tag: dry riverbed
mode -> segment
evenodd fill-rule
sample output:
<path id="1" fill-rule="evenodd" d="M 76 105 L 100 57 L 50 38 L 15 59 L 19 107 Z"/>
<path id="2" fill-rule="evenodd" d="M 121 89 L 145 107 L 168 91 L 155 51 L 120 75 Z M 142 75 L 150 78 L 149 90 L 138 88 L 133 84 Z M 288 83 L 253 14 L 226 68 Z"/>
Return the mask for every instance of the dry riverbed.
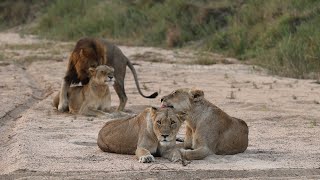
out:
<path id="1" fill-rule="evenodd" d="M 150 94 L 155 91 L 160 91 L 160 96 L 155 99 L 144 99 L 138 93 L 129 68 L 127 72 L 125 86 L 128 97 L 126 110 L 136 114 L 146 106 L 160 106 L 160 97 L 175 89 L 185 87 L 196 87 L 204 90 L 206 98 L 231 115 L 245 120 L 249 127 L 249 147 L 244 153 L 233 155 L 222 156 L 212 155 L 203 160 L 193 161 L 187 166 L 171 162 L 162 158 L 156 158 L 156 162 L 151 164 L 142 164 L 137 161 L 134 156 L 105 153 L 99 150 L 96 144 L 97 135 L 100 128 L 110 119 L 100 118 L 91 118 L 57 112 L 51 105 L 53 96 L 57 93 L 66 68 L 68 57 L 74 43 L 56 42 L 44 40 L 31 36 L 22 37 L 14 33 L 0 33 L 0 161 L 0 179 L 13 178 L 42 179 L 46 176 L 52 179 L 61 179 L 152 178 L 166 179 L 225 178 L 263 179 L 268 177 L 281 179 L 320 178 L 320 85 L 311 80 L 300 80 L 269 75 L 263 69 L 249 65 L 238 64 L 236 60 L 213 54 L 205 54 L 183 50 L 169 50 L 147 47 L 133 47 L 119 46 L 135 65 L 144 94 Z M 112 88 L 112 106 L 118 106 L 118 98 Z M 195 62 L 203 62 L 203 60 L 217 62 L 213 65 L 194 65 Z M 180 137 L 184 131 L 182 127 Z"/>

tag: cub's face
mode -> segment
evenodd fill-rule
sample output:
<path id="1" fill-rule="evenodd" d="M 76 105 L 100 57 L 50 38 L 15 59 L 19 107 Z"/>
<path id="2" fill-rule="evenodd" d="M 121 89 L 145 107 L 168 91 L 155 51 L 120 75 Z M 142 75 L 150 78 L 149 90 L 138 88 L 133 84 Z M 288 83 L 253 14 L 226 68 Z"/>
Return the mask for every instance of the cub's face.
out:
<path id="1" fill-rule="evenodd" d="M 154 108 L 151 108 L 151 116 L 153 123 L 153 128 L 154 132 L 156 135 L 159 142 L 163 145 L 170 144 L 170 142 L 175 142 L 176 140 L 176 136 L 182 123 L 177 114 L 175 114 L 173 110 L 169 108 L 162 108 L 158 109 Z"/>
<path id="2" fill-rule="evenodd" d="M 177 111 L 178 112 L 183 112 L 187 111 L 190 107 L 191 105 L 191 101 L 189 91 L 188 89 L 179 89 L 172 92 L 168 95 L 162 97 L 161 100 L 161 107 L 164 108 L 171 108 Z"/>
<path id="3" fill-rule="evenodd" d="M 104 65 L 100 65 L 95 68 L 89 68 L 89 69 L 91 76 L 92 80 L 99 84 L 104 84 L 113 85 L 114 81 L 114 69 L 111 67 Z"/>

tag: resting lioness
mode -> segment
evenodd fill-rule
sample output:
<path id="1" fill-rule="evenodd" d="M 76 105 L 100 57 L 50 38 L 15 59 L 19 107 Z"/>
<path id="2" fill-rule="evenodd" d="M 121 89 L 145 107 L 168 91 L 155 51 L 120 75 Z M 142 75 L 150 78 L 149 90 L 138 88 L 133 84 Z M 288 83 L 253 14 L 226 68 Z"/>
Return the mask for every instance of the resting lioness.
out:
<path id="1" fill-rule="evenodd" d="M 138 158 L 139 162 L 146 163 L 155 161 L 153 154 L 154 155 L 158 155 L 175 162 L 181 160 L 181 156 L 178 148 L 175 147 L 176 143 L 176 136 L 182 123 L 179 117 L 170 109 L 165 109 L 148 108 L 135 117 L 128 119 L 114 120 L 106 123 L 99 133 L 97 143 L 102 151 L 123 154 L 135 154 Z"/>
<path id="2" fill-rule="evenodd" d="M 243 152 L 247 149 L 248 143 L 248 126 L 243 120 L 229 116 L 223 111 L 213 104 L 208 101 L 204 98 L 204 93 L 202 90 L 186 89 L 179 89 L 160 99 L 162 103 L 161 107 L 167 107 L 172 108 L 179 113 L 184 113 L 186 116 L 186 132 L 184 146 L 185 149 L 180 149 L 183 158 L 190 160 L 195 159 L 202 159 L 213 153 L 218 154 L 234 154 Z"/>
<path id="3" fill-rule="evenodd" d="M 106 112 L 110 112 L 111 102 L 111 96 L 109 88 L 109 85 L 113 85 L 114 79 L 114 69 L 111 67 L 105 65 L 101 65 L 96 68 L 89 68 L 89 72 L 91 77 L 89 82 L 86 86 L 81 86 L 69 87 L 67 94 L 69 100 L 68 103 L 69 112 L 74 113 L 90 116 L 107 115 Z M 59 92 L 55 97 L 53 101 L 54 106 L 58 109 L 59 99 Z"/>

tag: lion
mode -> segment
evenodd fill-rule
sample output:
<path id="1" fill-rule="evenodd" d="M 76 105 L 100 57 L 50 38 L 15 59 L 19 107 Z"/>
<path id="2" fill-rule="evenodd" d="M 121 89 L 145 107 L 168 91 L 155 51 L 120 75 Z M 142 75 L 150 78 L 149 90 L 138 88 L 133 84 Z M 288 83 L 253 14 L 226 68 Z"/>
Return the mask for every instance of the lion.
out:
<path id="1" fill-rule="evenodd" d="M 88 69 L 91 67 L 95 67 L 99 65 L 106 65 L 110 66 L 114 68 L 114 75 L 115 79 L 114 88 L 119 98 L 120 103 L 117 109 L 119 111 L 123 111 L 125 107 L 127 101 L 127 97 L 125 91 L 124 84 L 124 80 L 126 72 L 126 67 L 129 67 L 133 74 L 134 78 L 138 91 L 140 95 L 146 98 L 154 98 L 158 96 L 158 91 L 149 96 L 145 96 L 141 91 L 138 80 L 136 71 L 132 64 L 129 60 L 122 52 L 118 47 L 114 45 L 103 39 L 89 38 L 83 38 L 76 42 L 75 47 L 70 56 L 68 65 L 66 73 L 61 86 L 59 101 L 58 110 L 62 112 L 67 110 L 68 104 L 68 100 L 67 91 L 71 84 L 78 84 L 81 82 L 82 85 L 86 85 L 89 81 L 89 74 Z"/>
<path id="2" fill-rule="evenodd" d="M 69 87 L 67 92 L 67 96 L 69 100 L 68 105 L 69 112 L 76 114 L 80 114 L 88 116 L 109 115 L 105 112 L 110 112 L 111 104 L 111 96 L 109 88 L 109 85 L 113 85 L 114 79 L 114 68 L 104 65 L 100 65 L 95 68 L 89 68 L 90 77 L 89 83 L 84 86 L 79 86 Z M 54 106 L 57 108 L 59 103 L 59 92 L 55 97 L 53 101 Z"/>
<path id="3" fill-rule="evenodd" d="M 182 157 L 188 160 L 202 159 L 211 154 L 224 155 L 230 155 L 243 152 L 247 149 L 248 143 L 248 134 L 249 132 L 247 124 L 243 120 L 236 118 L 230 116 L 213 104 L 204 98 L 204 93 L 202 90 L 192 89 L 179 89 L 172 92 L 172 93 L 161 98 L 161 108 L 172 108 L 178 113 L 184 114 L 186 119 L 186 132 L 185 136 L 184 149 L 180 149 Z"/>
<path id="4" fill-rule="evenodd" d="M 120 119 L 107 122 L 101 130 L 98 135 L 97 143 L 100 149 L 105 152 L 136 155 L 140 163 L 148 163 L 156 161 L 153 155 L 161 156 L 174 162 L 182 161 L 180 152 L 176 145 L 176 136 L 182 123 L 181 118 L 169 108 L 158 108 L 153 107 L 149 108 L 146 108 L 143 112 L 136 116 L 128 119 Z"/>

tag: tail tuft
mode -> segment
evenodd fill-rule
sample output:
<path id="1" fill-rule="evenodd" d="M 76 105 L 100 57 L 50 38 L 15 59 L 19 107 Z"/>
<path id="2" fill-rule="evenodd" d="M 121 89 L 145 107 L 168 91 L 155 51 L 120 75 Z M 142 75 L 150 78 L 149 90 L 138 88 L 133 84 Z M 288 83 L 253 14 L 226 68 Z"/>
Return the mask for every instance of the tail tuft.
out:
<path id="1" fill-rule="evenodd" d="M 158 96 L 158 92 L 156 92 L 152 94 L 151 95 L 146 97 L 147 98 L 156 98 Z"/>

